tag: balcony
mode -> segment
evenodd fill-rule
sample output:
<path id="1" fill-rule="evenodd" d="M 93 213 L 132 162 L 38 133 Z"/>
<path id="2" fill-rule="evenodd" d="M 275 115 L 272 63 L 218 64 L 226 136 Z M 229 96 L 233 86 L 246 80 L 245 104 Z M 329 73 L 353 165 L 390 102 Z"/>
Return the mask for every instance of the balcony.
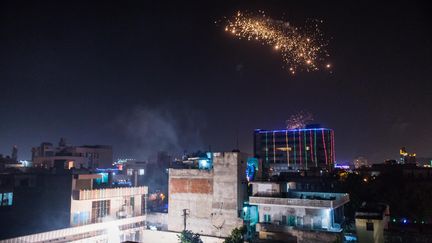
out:
<path id="1" fill-rule="evenodd" d="M 105 199 L 119 197 L 138 195 L 143 195 L 148 193 L 148 188 L 143 186 L 144 187 L 133 187 L 111 188 L 102 189 L 84 190 L 74 190 L 72 195 L 74 200 L 86 200 Z"/>
<path id="2" fill-rule="evenodd" d="M 258 223 L 257 226 L 256 230 L 258 231 L 271 232 L 277 232 L 284 233 L 282 232 L 303 231 L 315 231 L 324 232 L 335 233 L 342 232 L 342 228 L 333 227 L 328 229 L 324 228 L 317 227 L 311 226 L 299 226 L 301 225 L 291 226 L 283 225 L 271 223 Z"/>

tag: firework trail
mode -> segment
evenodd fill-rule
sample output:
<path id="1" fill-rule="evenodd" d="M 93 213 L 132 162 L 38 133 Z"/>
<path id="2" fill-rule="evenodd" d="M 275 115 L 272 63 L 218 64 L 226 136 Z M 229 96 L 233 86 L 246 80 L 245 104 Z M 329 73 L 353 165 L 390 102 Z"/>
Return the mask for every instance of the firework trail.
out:
<path id="1" fill-rule="evenodd" d="M 313 116 L 312 114 L 308 112 L 301 111 L 297 113 L 290 116 L 290 118 L 286 121 L 287 127 L 287 129 L 291 130 L 292 129 L 298 129 L 305 128 L 308 122 L 314 121 L 313 120 Z"/>
<path id="2" fill-rule="evenodd" d="M 266 45 L 270 46 L 280 53 L 287 68 L 294 75 L 296 71 L 315 71 L 323 69 L 331 69 L 330 63 L 324 63 L 325 59 L 328 55 L 325 49 L 326 43 L 321 32 L 318 27 L 321 21 L 316 21 L 311 25 L 304 28 L 299 28 L 291 25 L 287 22 L 280 20 L 275 20 L 266 16 L 263 11 L 259 11 L 259 14 L 254 14 L 239 12 L 232 18 L 227 20 L 225 31 L 232 34 L 239 39 L 254 40 Z"/>

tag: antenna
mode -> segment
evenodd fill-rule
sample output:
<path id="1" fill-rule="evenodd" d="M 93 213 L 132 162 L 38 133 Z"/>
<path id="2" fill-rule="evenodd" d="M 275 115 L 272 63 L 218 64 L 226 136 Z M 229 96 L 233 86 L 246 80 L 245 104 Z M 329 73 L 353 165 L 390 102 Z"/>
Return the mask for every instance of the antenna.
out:
<path id="1" fill-rule="evenodd" d="M 238 132 L 239 130 L 237 126 L 236 131 L 236 136 L 235 134 L 236 138 L 236 142 L 235 147 L 232 151 L 233 152 L 240 152 L 239 147 L 239 134 L 238 136 L 239 132 Z"/>
<path id="2" fill-rule="evenodd" d="M 236 148 L 239 152 L 239 130 L 237 126 L 236 131 Z"/>

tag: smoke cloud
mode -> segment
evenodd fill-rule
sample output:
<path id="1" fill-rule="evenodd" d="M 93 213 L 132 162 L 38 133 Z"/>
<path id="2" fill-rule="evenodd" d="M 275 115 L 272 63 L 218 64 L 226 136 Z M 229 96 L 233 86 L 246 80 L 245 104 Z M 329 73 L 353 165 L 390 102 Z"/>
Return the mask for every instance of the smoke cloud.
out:
<path id="1" fill-rule="evenodd" d="M 131 111 L 123 114 L 118 121 L 124 134 L 129 147 L 134 158 L 141 160 L 146 160 L 150 162 L 155 161 L 159 151 L 164 151 L 171 155 L 180 155 L 185 151 L 192 152 L 200 149 L 204 150 L 201 137 L 201 132 L 204 127 L 204 122 L 198 112 L 190 108 L 183 106 L 166 106 L 155 107 L 137 107 Z"/>

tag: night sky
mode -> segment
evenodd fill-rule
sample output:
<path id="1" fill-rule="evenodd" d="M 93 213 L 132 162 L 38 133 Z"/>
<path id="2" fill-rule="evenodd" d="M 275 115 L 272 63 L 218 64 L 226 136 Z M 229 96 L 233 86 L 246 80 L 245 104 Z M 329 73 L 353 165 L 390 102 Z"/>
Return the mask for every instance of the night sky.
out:
<path id="1" fill-rule="evenodd" d="M 114 148 L 114 157 L 147 158 L 152 151 L 209 149 L 216 151 L 233 150 L 238 136 L 240 151 L 252 152 L 252 136 L 254 128 L 271 129 L 284 127 L 286 119 L 292 114 L 302 110 L 313 114 L 316 122 L 335 130 L 336 156 L 337 161 L 347 161 L 361 155 L 374 162 L 397 157 L 400 146 L 405 146 L 419 157 L 432 156 L 432 86 L 430 73 L 432 64 L 432 41 L 431 7 L 411 1 L 403 3 L 362 3 L 350 1 L 337 2 L 285 1 L 230 1 L 161 3 L 157 1 L 116 1 L 116 3 L 80 1 L 1 1 L 0 9 L 0 153 L 9 155 L 13 144 L 19 145 L 19 159 L 30 159 L 30 148 L 46 141 L 57 143 L 60 137 L 65 137 L 70 144 L 111 144 Z M 274 18 L 283 18 L 295 25 L 303 25 L 307 19 L 319 19 L 324 21 L 322 29 L 330 41 L 328 48 L 334 72 L 298 73 L 292 77 L 282 65 L 281 57 L 269 47 L 236 39 L 224 32 L 224 25 L 216 25 L 215 21 L 234 15 L 237 10 L 263 10 Z"/>

